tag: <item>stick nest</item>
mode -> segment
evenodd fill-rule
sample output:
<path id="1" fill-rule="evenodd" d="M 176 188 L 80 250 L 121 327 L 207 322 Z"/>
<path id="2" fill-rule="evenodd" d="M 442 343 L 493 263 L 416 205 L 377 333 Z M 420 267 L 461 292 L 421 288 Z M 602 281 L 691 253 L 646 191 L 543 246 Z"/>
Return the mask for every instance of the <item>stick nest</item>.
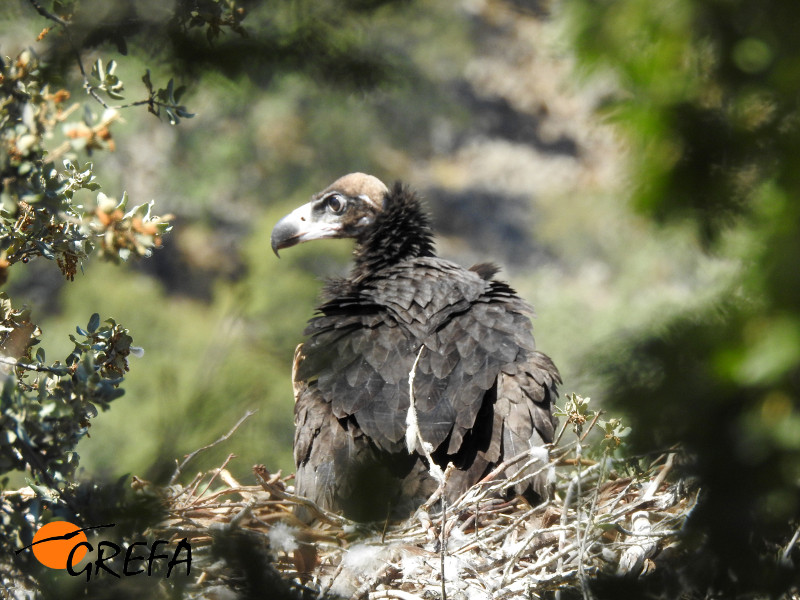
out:
<path id="1" fill-rule="evenodd" d="M 582 588 L 601 573 L 638 577 L 659 567 L 676 545 L 676 539 L 697 498 L 697 493 L 667 479 L 675 454 L 621 460 L 609 458 L 607 453 L 595 461 L 582 457 L 585 447 L 578 438 L 574 443 L 551 449 L 548 470 L 555 488 L 549 501 L 533 507 L 522 499 L 504 500 L 517 479 L 498 479 L 504 464 L 453 503 L 444 507 L 437 494 L 404 522 L 366 525 L 353 523 L 293 494 L 292 477 L 269 473 L 264 466 L 253 467 L 258 485 L 240 485 L 223 466 L 194 478 L 188 485 L 167 488 L 168 519 L 157 528 L 159 534 L 188 539 L 194 552 L 192 594 L 199 598 L 228 598 L 244 585 L 240 567 L 222 564 L 212 548 L 219 535 L 247 536 L 253 553 L 248 561 L 264 560 L 264 568 L 297 597 L 328 597 L 422 599 L 491 599 L 536 598 L 553 589 Z M 298 520 L 293 512 L 300 504 L 317 516 L 309 525 Z M 536 461 L 538 457 L 518 456 L 513 461 Z"/>

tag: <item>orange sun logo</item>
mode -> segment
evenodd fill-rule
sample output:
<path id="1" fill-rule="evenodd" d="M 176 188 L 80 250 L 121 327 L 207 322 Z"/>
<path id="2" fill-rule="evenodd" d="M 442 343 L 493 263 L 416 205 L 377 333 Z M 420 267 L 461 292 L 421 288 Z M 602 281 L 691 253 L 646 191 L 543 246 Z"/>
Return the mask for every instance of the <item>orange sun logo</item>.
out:
<path id="1" fill-rule="evenodd" d="M 34 536 L 31 546 L 32 551 L 41 564 L 53 569 L 66 569 L 70 552 L 79 544 L 88 542 L 83 529 L 67 521 L 53 521 L 42 526 Z M 83 546 L 75 551 L 72 558 L 72 565 L 77 564 L 87 554 L 87 548 Z"/>

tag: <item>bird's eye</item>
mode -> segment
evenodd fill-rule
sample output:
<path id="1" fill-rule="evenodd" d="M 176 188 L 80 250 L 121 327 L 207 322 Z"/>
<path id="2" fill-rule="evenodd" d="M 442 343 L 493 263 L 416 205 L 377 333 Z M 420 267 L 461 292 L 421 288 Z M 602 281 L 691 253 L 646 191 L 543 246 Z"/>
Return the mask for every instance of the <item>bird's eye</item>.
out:
<path id="1" fill-rule="evenodd" d="M 344 209 L 346 204 L 345 200 L 339 194 L 335 194 L 330 196 L 326 199 L 326 204 L 330 211 L 337 214 L 341 213 Z"/>

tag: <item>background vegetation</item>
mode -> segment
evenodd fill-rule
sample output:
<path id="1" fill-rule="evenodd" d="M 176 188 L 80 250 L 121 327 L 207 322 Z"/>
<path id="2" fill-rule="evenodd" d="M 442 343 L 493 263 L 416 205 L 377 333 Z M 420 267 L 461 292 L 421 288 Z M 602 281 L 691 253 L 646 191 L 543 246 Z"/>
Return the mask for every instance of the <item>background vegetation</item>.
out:
<path id="1" fill-rule="evenodd" d="M 4 288 L 17 310 L 30 305 L 48 358 L 68 356 L 75 346 L 68 336 L 98 313 L 121 322 L 145 354 L 128 360 L 123 397 L 95 420 L 77 447 L 81 471 L 68 477 L 112 480 L 130 473 L 163 485 L 181 457 L 225 433 L 248 409 L 259 409 L 230 440 L 199 457 L 193 469 L 219 465 L 229 452 L 238 455 L 228 468 L 245 481 L 254 462 L 291 471 L 292 405 L 289 364 L 323 277 L 346 270 L 348 242 L 294 248 L 278 261 L 269 250 L 269 231 L 277 218 L 346 171 L 368 171 L 388 181 L 402 178 L 422 191 L 435 218 L 441 254 L 465 264 L 493 259 L 516 288 L 537 307 L 537 343 L 561 367 L 567 392 L 577 391 L 630 418 L 635 446 L 644 452 L 682 443 L 695 456 L 683 473 L 706 491 L 685 539 L 690 559 L 678 580 L 611 581 L 595 593 L 678 594 L 682 585 L 698 597 L 780 595 L 794 584 L 800 504 L 800 418 L 797 405 L 800 345 L 797 97 L 800 57 L 794 30 L 800 11 L 791 0 L 719 0 L 522 2 L 495 0 L 458 2 L 326 1 L 277 2 L 85 0 L 46 2 L 18 0 L 0 7 L 0 49 L 8 69 L 18 68 L 20 53 L 39 57 L 41 83 L 70 94 L 59 106 L 70 113 L 42 136 L 40 166 L 51 160 L 64 178 L 63 157 L 81 166 L 90 160 L 106 195 L 140 204 L 155 198 L 157 214 L 171 214 L 172 229 L 149 259 L 117 265 L 82 258 L 72 281 L 46 257 L 12 264 L 4 229 Z M 99 218 L 97 190 L 76 190 L 88 228 Z M 20 213 L 4 167 L 4 206 L 13 223 Z M 111 121 L 83 82 L 108 105 L 132 104 Z M 2 149 L 6 166 L 20 136 Z M 89 71 L 99 57 L 105 66 L 97 79 Z M 13 98 L 6 71 L 4 106 Z M 2 127 L 26 125 L 19 114 Z M 19 470 L 7 485 L 25 485 Z"/>

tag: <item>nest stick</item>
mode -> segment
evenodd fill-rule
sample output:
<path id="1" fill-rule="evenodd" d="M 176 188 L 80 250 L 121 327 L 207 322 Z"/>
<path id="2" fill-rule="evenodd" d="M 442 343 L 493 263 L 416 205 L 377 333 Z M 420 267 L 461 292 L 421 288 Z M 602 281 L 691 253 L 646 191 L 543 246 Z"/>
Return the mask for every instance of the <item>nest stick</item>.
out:
<path id="1" fill-rule="evenodd" d="M 229 439 L 244 422 L 257 411 L 252 410 L 248 410 L 228 432 L 213 442 L 196 450 L 185 456 L 183 461 L 177 466 L 175 471 L 171 477 L 168 484 L 170 486 L 174 485 L 174 484 L 188 463 L 195 457 L 202 452 L 211 448 Z"/>

